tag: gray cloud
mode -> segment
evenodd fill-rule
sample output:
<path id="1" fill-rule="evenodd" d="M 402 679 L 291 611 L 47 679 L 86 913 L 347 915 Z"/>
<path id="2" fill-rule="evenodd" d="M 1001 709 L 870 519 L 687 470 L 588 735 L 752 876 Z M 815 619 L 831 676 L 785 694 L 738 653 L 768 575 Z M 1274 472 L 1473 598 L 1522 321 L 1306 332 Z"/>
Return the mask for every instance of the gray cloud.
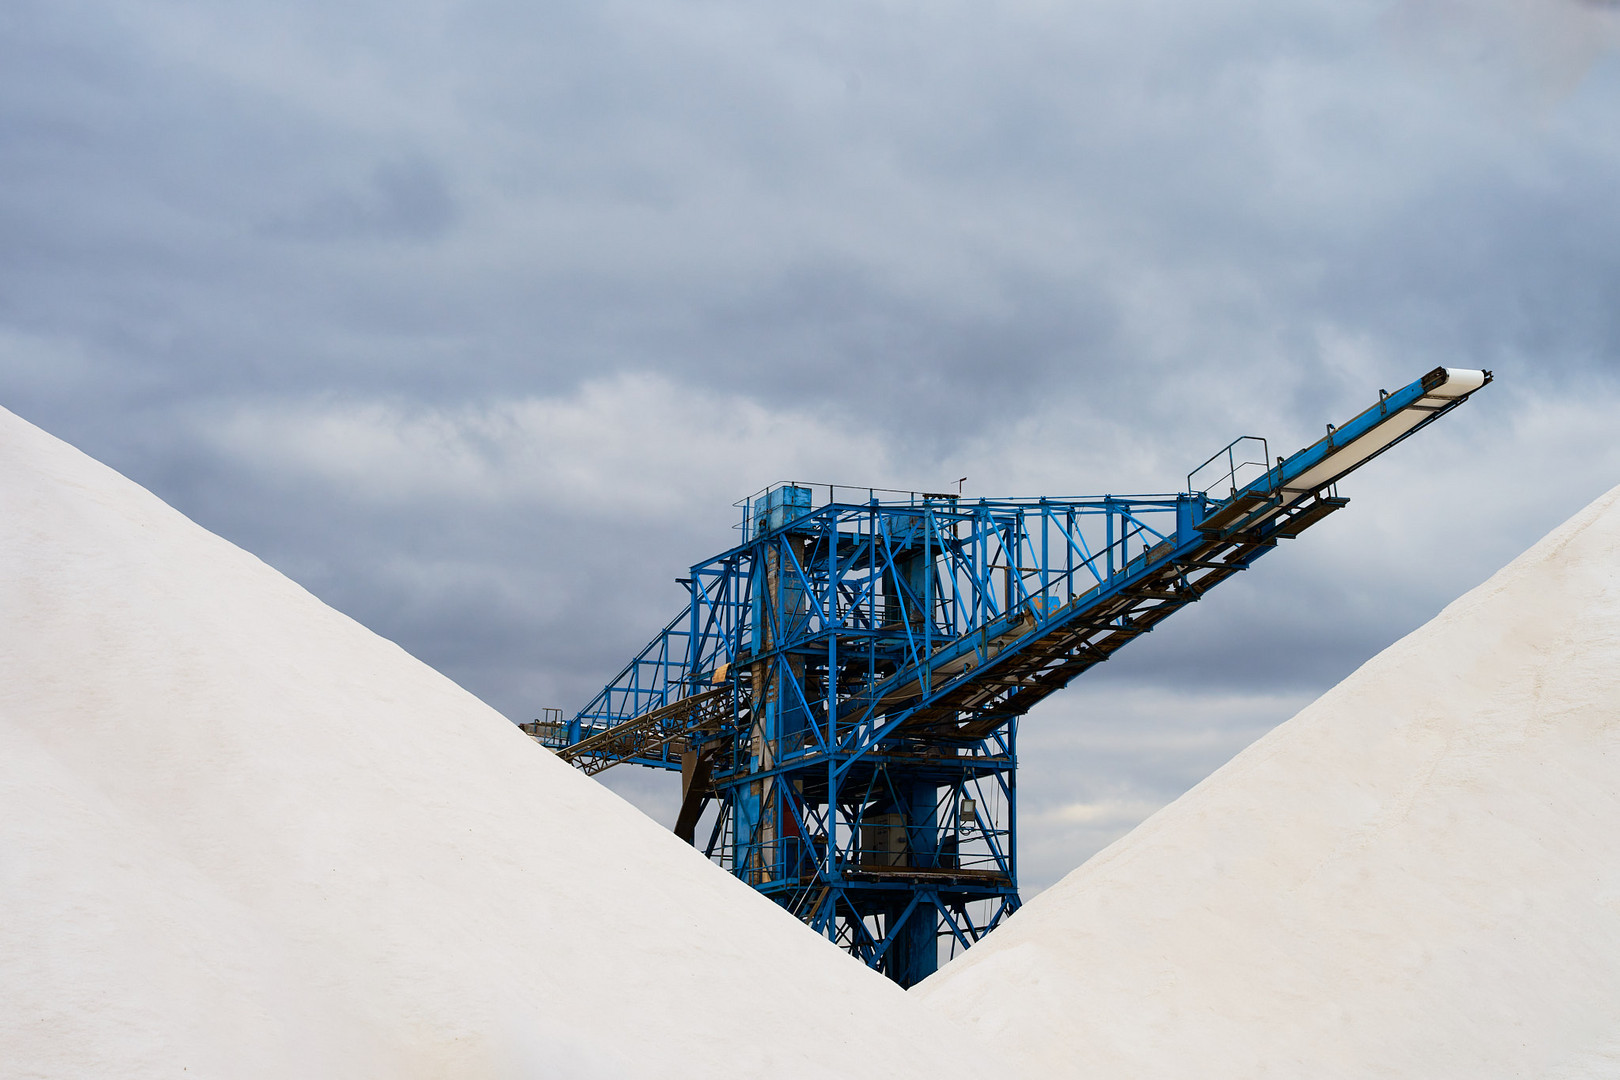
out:
<path id="1" fill-rule="evenodd" d="M 442 237 L 454 221 L 456 206 L 441 170 L 431 162 L 419 159 L 407 159 L 377 164 L 365 185 L 357 190 L 335 191 L 316 196 L 293 214 L 272 222 L 266 231 L 271 235 L 326 242 L 357 237 L 374 237 L 421 241 Z"/>

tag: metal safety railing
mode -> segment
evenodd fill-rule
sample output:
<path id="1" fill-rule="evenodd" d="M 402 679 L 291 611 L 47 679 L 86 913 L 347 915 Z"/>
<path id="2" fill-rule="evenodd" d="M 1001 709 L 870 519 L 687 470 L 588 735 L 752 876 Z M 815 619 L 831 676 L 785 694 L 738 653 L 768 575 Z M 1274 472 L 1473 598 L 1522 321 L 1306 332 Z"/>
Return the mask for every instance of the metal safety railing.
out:
<path id="1" fill-rule="evenodd" d="M 1231 497 L 1260 477 L 1268 475 L 1272 466 L 1267 440 L 1257 436 L 1242 436 L 1230 443 L 1188 474 L 1186 490 L 1190 493 L 1203 493 L 1218 500 Z"/>
<path id="2" fill-rule="evenodd" d="M 886 506 L 913 506 L 922 507 L 941 502 L 955 503 L 962 498 L 960 493 L 936 492 L 792 481 L 779 481 L 733 504 L 742 512 L 741 520 L 733 528 L 742 532 L 744 543 L 753 538 L 757 516 L 761 509 L 771 505 L 772 494 L 786 488 L 798 489 L 809 492 L 808 501 L 798 508 L 801 515 L 832 504 L 866 506 L 876 502 Z"/>

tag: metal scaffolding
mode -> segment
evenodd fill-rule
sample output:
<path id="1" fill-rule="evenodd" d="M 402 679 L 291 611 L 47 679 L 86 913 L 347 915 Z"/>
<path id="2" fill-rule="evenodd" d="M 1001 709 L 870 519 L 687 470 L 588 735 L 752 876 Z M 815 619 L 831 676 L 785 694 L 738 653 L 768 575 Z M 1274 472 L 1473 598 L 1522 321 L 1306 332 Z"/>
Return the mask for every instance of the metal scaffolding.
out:
<path id="1" fill-rule="evenodd" d="M 577 715 L 523 726 L 542 742 L 590 773 L 624 762 L 681 772 L 683 801 L 675 830 L 720 864 L 873 967 L 909 987 L 936 969 L 940 953 L 968 947 L 1017 909 L 1017 729 L 1031 707 L 1207 591 L 1347 503 L 1334 488 L 1338 478 L 1450 410 L 1490 380 L 1490 373 L 1441 368 L 1394 393 L 1304 450 L 1273 462 L 1263 439 L 1240 438 L 1189 475 L 1187 490 L 1171 495 L 1088 498 L 966 499 L 953 495 L 780 483 L 742 502 L 741 543 L 690 569 L 688 606 Z"/>

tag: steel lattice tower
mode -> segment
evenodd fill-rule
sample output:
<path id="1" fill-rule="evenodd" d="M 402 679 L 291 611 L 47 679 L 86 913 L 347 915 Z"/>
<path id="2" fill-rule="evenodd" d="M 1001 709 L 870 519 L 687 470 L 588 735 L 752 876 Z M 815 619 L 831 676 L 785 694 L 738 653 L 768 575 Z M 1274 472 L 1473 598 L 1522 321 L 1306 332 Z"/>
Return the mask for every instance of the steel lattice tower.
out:
<path id="1" fill-rule="evenodd" d="M 779 483 L 742 503 L 742 542 L 689 570 L 687 607 L 574 718 L 523 726 L 589 773 L 623 761 L 680 772 L 683 798 L 675 831 L 739 877 L 898 983 L 909 987 L 936 969 L 941 948 L 967 948 L 1017 909 L 1017 734 L 1020 718 L 1040 701 L 1269 551 L 1348 503 L 1334 487 L 1342 476 L 1455 407 L 1490 380 L 1490 373 L 1442 368 L 1395 392 L 1308 448 L 1274 462 L 1261 438 L 1240 438 L 1188 476 L 1187 491 L 1159 496 L 966 500 L 946 495 Z"/>

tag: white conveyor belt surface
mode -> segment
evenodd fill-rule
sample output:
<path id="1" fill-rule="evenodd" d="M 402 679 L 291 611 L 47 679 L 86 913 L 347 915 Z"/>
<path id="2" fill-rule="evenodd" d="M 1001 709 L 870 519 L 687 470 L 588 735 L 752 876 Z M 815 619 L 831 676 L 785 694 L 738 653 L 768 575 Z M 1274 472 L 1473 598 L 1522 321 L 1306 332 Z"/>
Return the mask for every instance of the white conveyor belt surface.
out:
<path id="1" fill-rule="evenodd" d="M 1287 495 L 1298 496 L 1319 488 L 1352 470 L 1405 435 L 1436 411 L 1477 390 L 1489 380 L 1483 370 L 1446 368 L 1444 382 L 1428 390 L 1415 402 L 1391 412 L 1389 417 L 1330 453 L 1313 467 L 1286 482 L 1283 490 Z"/>

